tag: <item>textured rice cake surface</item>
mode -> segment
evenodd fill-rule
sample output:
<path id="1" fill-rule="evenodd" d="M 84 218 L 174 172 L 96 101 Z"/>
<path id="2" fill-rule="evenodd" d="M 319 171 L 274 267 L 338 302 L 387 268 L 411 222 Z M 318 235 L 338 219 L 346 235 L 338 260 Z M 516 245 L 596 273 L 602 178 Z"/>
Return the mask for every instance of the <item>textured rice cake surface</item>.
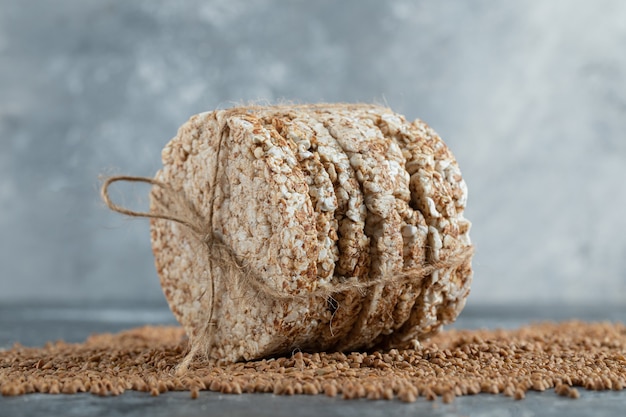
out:
<path id="1" fill-rule="evenodd" d="M 208 329 L 212 334 L 209 356 L 225 362 L 264 357 L 293 350 L 352 350 L 368 348 L 377 344 L 402 345 L 437 331 L 445 323 L 453 321 L 463 305 L 471 279 L 470 259 L 423 277 L 418 270 L 427 262 L 444 262 L 470 246 L 468 221 L 462 216 L 468 194 L 454 158 L 437 135 L 421 121 L 411 123 L 387 109 L 374 105 L 316 105 L 236 108 L 194 115 L 162 151 L 163 166 L 155 178 L 169 185 L 171 193 L 154 186 L 152 194 L 153 209 L 182 210 L 176 199 L 187 201 L 181 216 L 194 216 L 234 254 L 242 267 L 234 281 L 231 270 L 209 258 L 206 245 L 184 226 L 165 220 L 152 220 L 152 239 L 156 265 L 168 303 L 192 340 L 205 337 Z M 369 284 L 400 274 L 408 275 L 408 280 Z M 214 323 L 207 323 L 212 310 Z M 215 296 L 211 299 L 211 279 Z"/>

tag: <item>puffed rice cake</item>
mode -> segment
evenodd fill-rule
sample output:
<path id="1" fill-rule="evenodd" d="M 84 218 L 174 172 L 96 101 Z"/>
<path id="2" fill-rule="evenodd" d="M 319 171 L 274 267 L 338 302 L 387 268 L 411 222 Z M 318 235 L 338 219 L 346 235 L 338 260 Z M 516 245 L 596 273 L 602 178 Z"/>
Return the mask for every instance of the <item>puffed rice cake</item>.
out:
<path id="1" fill-rule="evenodd" d="M 463 217 L 468 192 L 454 157 L 434 131 L 421 121 L 409 122 L 385 107 L 356 104 L 324 104 L 316 105 L 239 107 L 194 115 L 162 151 L 163 167 L 155 177 L 172 188 L 167 192 L 156 185 L 151 192 L 153 210 L 164 206 L 176 210 L 175 198 L 185 198 L 206 227 L 244 263 L 241 280 L 233 283 L 217 262 L 210 262 L 205 245 L 188 228 L 173 221 L 151 219 L 151 234 L 156 266 L 168 304 L 192 340 L 204 337 L 211 308 L 214 322 L 209 357 L 226 362 L 255 359 L 300 350 L 364 350 L 379 345 L 405 347 L 438 331 L 441 326 L 454 320 L 464 305 L 472 278 L 470 257 L 428 275 L 363 287 L 371 280 L 381 280 L 433 262 L 444 262 L 471 248 L 469 236 L 470 223 Z M 322 296 L 321 289 L 355 282 L 355 287 Z M 285 297 L 274 297 L 249 284 L 252 279 Z M 211 278 L 214 283 L 214 300 L 209 295 Z"/>

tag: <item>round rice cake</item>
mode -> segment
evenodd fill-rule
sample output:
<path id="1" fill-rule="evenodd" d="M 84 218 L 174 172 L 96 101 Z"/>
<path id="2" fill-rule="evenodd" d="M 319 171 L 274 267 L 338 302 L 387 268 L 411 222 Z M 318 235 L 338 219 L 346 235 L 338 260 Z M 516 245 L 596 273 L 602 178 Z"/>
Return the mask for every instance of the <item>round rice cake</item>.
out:
<path id="1" fill-rule="evenodd" d="M 428 226 L 428 252 L 426 258 L 427 263 L 444 262 L 462 251 L 471 247 L 469 236 L 470 223 L 464 218 L 463 213 L 467 200 L 467 189 L 455 159 L 441 139 L 430 127 L 420 120 L 409 123 L 401 116 L 387 110 L 380 118 L 379 125 L 385 134 L 395 139 L 405 155 L 407 171 L 411 177 L 410 184 L 412 206 L 423 214 Z M 413 340 L 427 337 L 440 329 L 442 325 L 453 321 L 463 307 L 469 291 L 472 276 L 471 269 L 471 259 L 467 259 L 459 265 L 434 272 L 429 278 L 424 280 L 421 294 L 416 300 L 410 318 L 396 334 L 387 343 L 394 345 L 412 343 Z"/>
<path id="2" fill-rule="evenodd" d="M 212 359 L 227 361 L 247 360 L 296 350 L 347 350 L 369 348 L 375 344 L 402 345 L 426 336 L 456 317 L 467 295 L 472 272 L 469 259 L 461 265 L 402 282 L 387 282 L 364 288 L 369 281 L 420 268 L 427 262 L 445 261 L 470 246 L 469 223 L 462 216 L 467 190 L 452 156 L 435 133 L 420 122 L 409 123 L 388 109 L 367 105 L 318 105 L 234 108 L 193 116 L 162 151 L 163 167 L 155 177 L 170 189 L 152 188 L 151 209 L 192 219 L 237 261 L 237 267 L 210 256 L 202 237 L 176 222 L 152 219 L 151 232 L 157 270 L 170 307 L 194 343 L 211 333 L 207 351 Z"/>
<path id="3" fill-rule="evenodd" d="M 426 245 L 428 230 L 423 216 L 419 210 L 414 210 L 411 206 L 410 176 L 406 170 L 406 160 L 402 150 L 394 138 L 388 135 L 388 130 L 381 128 L 381 119 L 389 110 L 378 107 L 355 106 L 348 110 L 362 118 L 370 121 L 380 130 L 380 134 L 388 141 L 387 151 L 384 156 L 388 164 L 390 176 L 393 182 L 393 195 L 396 200 L 396 210 L 401 219 L 402 223 L 400 228 L 403 241 L 403 259 L 402 274 L 409 274 L 413 270 L 417 271 L 404 282 L 399 285 L 395 306 L 391 315 L 392 321 L 372 344 L 376 345 L 390 339 L 389 335 L 401 327 L 409 317 L 413 306 L 420 292 L 424 278 L 420 272 L 426 259 Z"/>
<path id="4" fill-rule="evenodd" d="M 256 279 L 272 290 L 295 296 L 316 290 L 317 256 L 316 231 L 309 198 L 303 195 L 307 189 L 303 176 L 287 151 L 287 146 L 271 136 L 258 120 L 248 115 L 225 111 L 194 117 L 163 150 L 163 168 L 156 177 L 190 202 L 198 217 L 212 223 L 213 232 L 223 244 L 230 248 Z M 225 278 L 229 273 L 210 261 L 205 246 L 183 226 L 165 220 L 152 220 L 153 251 L 165 294 L 176 316 L 191 337 L 201 337 L 213 302 L 214 317 L 213 342 L 210 351 L 212 358 L 230 361 L 253 358 L 283 351 L 293 346 L 306 345 L 310 333 L 317 327 L 316 312 L 310 308 L 319 304 L 308 298 L 286 301 L 269 297 L 243 282 L 233 282 Z M 152 201 L 158 211 L 157 200 L 174 210 L 178 207 L 167 199 L 169 194 L 155 186 Z M 190 133 L 197 131 L 214 132 L 196 140 Z M 210 300 L 210 278 L 215 284 L 215 298 Z M 221 134 L 228 136 L 220 141 Z"/>
<path id="5" fill-rule="evenodd" d="M 348 159 L 335 139 L 330 136 L 324 126 L 310 117 L 307 112 L 299 108 L 282 115 L 271 113 L 266 117 L 281 135 L 294 143 L 299 153 L 304 153 L 300 159 L 303 172 L 309 172 L 308 177 L 318 177 L 317 183 L 324 183 L 323 190 L 311 182 L 309 192 L 313 206 L 320 210 L 317 214 L 320 249 L 332 253 L 333 270 L 334 274 L 329 278 L 325 268 L 318 268 L 318 280 L 334 285 L 342 285 L 348 282 L 358 282 L 369 273 L 369 240 L 363 231 L 366 209 L 356 180 Z M 326 300 L 327 309 L 319 324 L 319 340 L 322 345 L 331 347 L 351 330 L 361 308 L 363 295 L 361 289 L 347 289 L 329 295 Z M 333 249 L 322 243 L 332 241 Z M 325 205 L 321 198 L 329 200 Z"/>
<path id="6" fill-rule="evenodd" d="M 380 131 L 365 119 L 359 117 L 358 113 L 347 109 L 334 109 L 315 113 L 318 120 L 322 121 L 330 133 L 340 145 L 348 157 L 361 187 L 367 211 L 364 233 L 370 238 L 370 254 L 371 262 L 368 280 L 376 280 L 400 272 L 402 268 L 402 251 L 403 243 L 400 231 L 401 221 L 395 209 L 395 199 L 393 195 L 393 180 L 390 175 L 389 165 L 384 156 L 390 142 L 381 136 Z M 390 318 L 399 292 L 400 283 L 395 282 L 375 285 L 368 289 L 359 318 L 349 335 L 336 347 L 341 350 L 349 350 L 361 347 L 369 348 L 378 335 L 391 326 Z"/>
<path id="7" fill-rule="evenodd" d="M 356 176 L 348 158 L 339 144 L 329 133 L 323 124 L 312 118 L 305 112 L 300 112 L 293 121 L 310 140 L 333 184 L 337 203 L 334 217 L 337 224 L 338 238 L 337 244 L 338 258 L 332 283 L 334 285 L 344 285 L 350 282 L 359 283 L 368 276 L 370 267 L 369 240 L 364 231 L 366 214 L 367 212 Z M 331 294 L 327 301 L 330 314 L 328 325 L 323 326 L 321 339 L 333 349 L 340 339 L 346 336 L 353 327 L 362 307 L 362 289 L 352 288 Z"/>

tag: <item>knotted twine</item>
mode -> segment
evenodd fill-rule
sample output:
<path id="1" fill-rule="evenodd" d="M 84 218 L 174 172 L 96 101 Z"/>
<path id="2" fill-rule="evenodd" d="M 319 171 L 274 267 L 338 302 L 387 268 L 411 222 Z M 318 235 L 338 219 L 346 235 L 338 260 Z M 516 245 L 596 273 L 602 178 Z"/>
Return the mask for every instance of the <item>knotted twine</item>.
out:
<path id="1" fill-rule="evenodd" d="M 213 265 L 224 274 L 220 278 L 225 280 L 236 288 L 248 287 L 273 300 L 288 301 L 304 300 L 316 297 L 327 299 L 334 294 L 356 289 L 364 293 L 370 288 L 378 285 L 407 282 L 411 280 L 419 280 L 439 270 L 458 267 L 470 259 L 474 251 L 473 246 L 464 247 L 451 255 L 446 260 L 423 264 L 417 267 L 390 274 L 363 282 L 351 277 L 340 279 L 336 282 L 320 283 L 316 289 L 305 294 L 286 294 L 266 284 L 263 278 L 253 273 L 246 262 L 233 252 L 210 227 L 210 223 L 198 213 L 184 193 L 175 191 L 167 184 L 149 177 L 125 176 L 113 176 L 105 180 L 101 189 L 102 198 L 109 209 L 128 216 L 164 220 L 174 222 L 187 228 L 202 245 L 210 270 L 208 295 L 210 308 L 207 314 L 204 327 L 197 335 L 189 335 L 189 351 L 177 370 L 184 373 L 195 356 L 202 351 L 208 356 L 211 346 L 213 332 L 212 327 L 218 325 L 213 320 L 215 305 L 215 277 Z M 169 207 L 153 192 L 153 208 L 148 212 L 133 211 L 113 203 L 109 194 L 109 186 L 116 182 L 146 183 L 161 189 L 171 203 Z"/>

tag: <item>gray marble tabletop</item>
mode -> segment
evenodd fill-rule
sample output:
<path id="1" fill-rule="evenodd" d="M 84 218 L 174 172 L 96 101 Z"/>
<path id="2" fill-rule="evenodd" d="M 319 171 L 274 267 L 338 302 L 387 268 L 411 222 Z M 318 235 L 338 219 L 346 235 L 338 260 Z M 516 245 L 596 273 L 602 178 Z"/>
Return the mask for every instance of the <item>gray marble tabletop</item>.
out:
<path id="1" fill-rule="evenodd" d="M 227 395 L 202 391 L 197 399 L 192 401 L 188 393 L 170 392 L 155 398 L 145 393 L 129 392 L 117 397 L 97 397 L 90 394 L 66 395 L 35 394 L 18 397 L 0 397 L 0 417 L 13 416 L 63 415 L 68 416 L 219 416 L 377 416 L 381 415 L 484 416 L 621 416 L 626 405 L 626 392 L 591 392 L 581 389 L 581 399 L 575 400 L 559 397 L 551 391 L 540 393 L 530 391 L 524 401 L 516 401 L 502 395 L 483 394 L 458 398 L 451 404 L 444 404 L 440 401 L 430 402 L 422 398 L 410 405 L 397 401 L 347 401 L 337 398 L 301 396 L 287 397 L 262 394 Z M 0 349 L 9 347 L 16 342 L 34 346 L 41 345 L 47 341 L 61 339 L 76 343 L 97 332 L 112 332 L 146 324 L 176 324 L 166 305 L 159 304 L 39 305 L 0 305 Z M 591 321 L 626 321 L 626 309 L 604 306 L 573 307 L 509 306 L 470 306 L 464 310 L 454 327 L 463 328 L 513 328 L 526 323 L 549 320 L 581 319 Z"/>

